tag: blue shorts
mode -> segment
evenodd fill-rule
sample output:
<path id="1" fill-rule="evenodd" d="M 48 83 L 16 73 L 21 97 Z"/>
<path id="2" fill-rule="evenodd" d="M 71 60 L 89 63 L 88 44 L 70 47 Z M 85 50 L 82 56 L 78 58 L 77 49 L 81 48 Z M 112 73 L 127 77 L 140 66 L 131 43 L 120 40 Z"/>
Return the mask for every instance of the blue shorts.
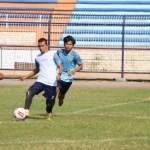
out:
<path id="1" fill-rule="evenodd" d="M 68 90 L 70 87 L 72 83 L 73 82 L 65 82 L 61 80 L 60 80 L 58 81 L 57 82 L 57 86 L 60 90 L 60 93 L 63 95 L 65 95 Z"/>
<path id="2" fill-rule="evenodd" d="M 45 98 L 50 101 L 54 101 L 56 96 L 56 87 L 54 86 L 47 85 L 39 82 L 35 82 L 30 88 L 32 88 L 39 91 L 37 94 L 38 94 L 43 91 L 45 92 L 44 95 Z"/>

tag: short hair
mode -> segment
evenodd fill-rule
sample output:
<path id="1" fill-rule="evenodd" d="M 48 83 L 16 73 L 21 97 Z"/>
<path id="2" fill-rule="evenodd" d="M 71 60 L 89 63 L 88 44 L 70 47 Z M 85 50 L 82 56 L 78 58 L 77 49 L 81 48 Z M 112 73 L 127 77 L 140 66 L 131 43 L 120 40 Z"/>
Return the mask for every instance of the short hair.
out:
<path id="1" fill-rule="evenodd" d="M 40 42 L 45 42 L 46 46 L 47 44 L 47 39 L 43 38 L 41 38 L 37 41 Z"/>
<path id="2" fill-rule="evenodd" d="M 71 41 L 74 46 L 76 43 L 75 39 L 73 39 L 75 38 L 69 35 L 67 36 L 63 39 L 64 43 L 64 44 L 70 41 Z"/>

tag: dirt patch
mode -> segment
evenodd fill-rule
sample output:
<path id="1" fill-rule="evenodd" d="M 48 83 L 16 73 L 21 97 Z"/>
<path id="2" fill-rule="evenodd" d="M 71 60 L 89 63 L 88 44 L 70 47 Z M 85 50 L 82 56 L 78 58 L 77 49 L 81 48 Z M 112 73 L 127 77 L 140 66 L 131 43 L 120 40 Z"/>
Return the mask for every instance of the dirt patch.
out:
<path id="1" fill-rule="evenodd" d="M 124 87 L 129 88 L 150 88 L 150 83 L 148 82 L 124 82 L 108 81 L 74 81 L 73 84 L 73 86 L 77 86 L 92 87 L 104 87 L 119 88 L 117 87 L 122 88 L 126 88 Z"/>
<path id="2" fill-rule="evenodd" d="M 89 81 L 73 81 L 73 82 L 72 86 L 87 87 L 103 87 L 118 88 L 116 87 L 123 88 L 127 88 L 125 87 L 130 88 L 150 88 L 150 82 L 124 82 L 108 81 L 91 81 L 87 80 Z M 29 86 L 33 84 L 36 80 L 34 79 L 30 79 L 23 81 L 22 82 L 17 79 L 3 79 L 5 80 L 0 80 L 0 85 L 27 85 Z"/>

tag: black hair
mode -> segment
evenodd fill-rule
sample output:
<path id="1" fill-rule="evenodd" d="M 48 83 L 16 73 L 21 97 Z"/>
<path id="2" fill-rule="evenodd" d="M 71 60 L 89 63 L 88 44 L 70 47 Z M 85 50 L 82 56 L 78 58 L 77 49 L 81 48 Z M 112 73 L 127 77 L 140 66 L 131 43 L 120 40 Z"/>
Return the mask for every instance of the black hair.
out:
<path id="1" fill-rule="evenodd" d="M 64 43 L 64 44 L 70 41 L 71 41 L 74 46 L 76 43 L 75 39 L 71 36 L 69 35 L 67 36 L 63 39 Z"/>
<path id="2" fill-rule="evenodd" d="M 47 44 L 47 39 L 43 38 L 41 38 L 37 41 L 40 42 L 45 42 L 46 46 Z"/>

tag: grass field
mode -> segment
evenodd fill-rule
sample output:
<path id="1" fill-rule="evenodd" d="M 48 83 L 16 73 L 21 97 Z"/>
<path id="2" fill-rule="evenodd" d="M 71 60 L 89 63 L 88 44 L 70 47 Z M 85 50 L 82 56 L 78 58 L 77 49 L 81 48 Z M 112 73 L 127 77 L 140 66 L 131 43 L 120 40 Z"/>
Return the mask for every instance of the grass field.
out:
<path id="1" fill-rule="evenodd" d="M 78 87 L 71 87 L 65 99 L 64 105 L 61 107 L 58 106 L 57 101 L 53 111 L 53 116 L 50 122 L 44 119 L 45 109 L 45 101 L 41 94 L 37 96 L 35 96 L 30 110 L 30 118 L 24 121 L 16 121 L 13 115 L 15 108 L 24 106 L 25 94 L 29 86 L 14 86 L 2 85 L 0 88 L 0 150 L 150 150 L 150 100 L 147 99 L 150 95 L 150 89 L 146 88 L 112 88 Z"/>

